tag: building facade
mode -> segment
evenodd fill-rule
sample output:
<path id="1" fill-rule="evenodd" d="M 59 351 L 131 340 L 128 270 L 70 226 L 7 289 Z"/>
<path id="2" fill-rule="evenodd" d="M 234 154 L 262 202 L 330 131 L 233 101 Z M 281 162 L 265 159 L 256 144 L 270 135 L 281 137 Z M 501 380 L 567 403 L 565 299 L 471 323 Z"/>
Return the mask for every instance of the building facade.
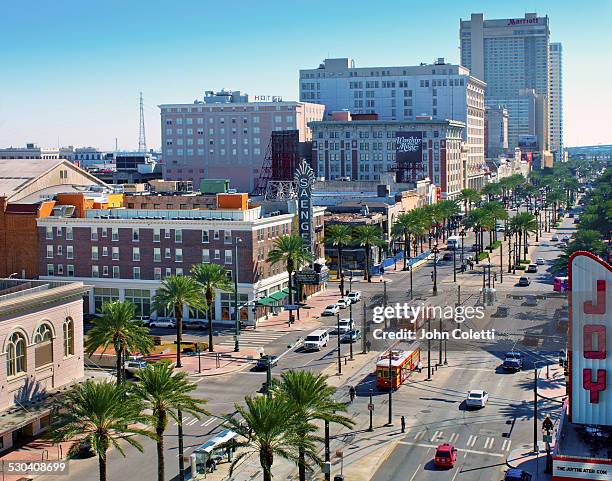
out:
<path id="1" fill-rule="evenodd" d="M 310 140 L 311 135 L 307 126 L 308 122 L 322 119 L 324 107 L 312 103 L 285 101 L 277 98 L 251 101 L 248 95 L 237 92 L 222 91 L 218 93 L 207 92 L 202 101 L 191 104 L 160 104 L 163 158 L 164 162 L 164 178 L 170 180 L 190 180 L 198 186 L 201 179 L 217 178 L 230 179 L 232 187 L 244 192 L 253 192 L 257 178 L 261 175 L 272 132 L 284 130 L 299 130 L 300 141 Z"/>
<path id="2" fill-rule="evenodd" d="M 83 296 L 89 289 L 79 282 L 28 281 L 13 279 L 0 279 L 0 352 L 3 358 L 0 364 L 0 452 L 10 448 L 24 438 L 35 436 L 49 425 L 54 393 L 84 377 L 83 349 Z"/>
<path id="3" fill-rule="evenodd" d="M 460 29 L 461 65 L 467 67 L 475 77 L 482 79 L 487 83 L 486 99 L 487 105 L 503 105 L 508 109 L 509 125 L 509 145 L 512 150 L 518 145 L 518 136 L 533 134 L 523 130 L 524 120 L 524 111 L 520 109 L 519 97 L 521 89 L 531 89 L 543 99 L 542 114 L 545 119 L 545 132 L 541 140 L 541 151 L 549 149 L 548 124 L 550 72 L 549 53 L 549 17 L 539 17 L 534 13 L 526 13 L 524 18 L 484 20 L 483 14 L 472 14 L 470 20 L 460 20 Z"/>
<path id="4" fill-rule="evenodd" d="M 11 147 L 0 149 L 0 159 L 43 159 L 47 160 L 52 159 L 63 159 L 71 161 L 74 160 L 74 150 L 72 146 L 56 148 L 43 148 L 33 143 L 29 143 L 24 147 Z"/>
<path id="5" fill-rule="evenodd" d="M 312 163 L 317 177 L 324 177 L 329 180 L 346 179 L 355 181 L 378 180 L 388 172 L 395 172 L 398 182 L 416 183 L 421 180 L 428 179 L 439 188 L 441 198 L 455 198 L 468 183 L 465 177 L 466 167 L 462 161 L 462 152 L 464 123 L 449 120 L 393 121 L 366 121 L 323 121 L 310 123 L 313 133 Z M 418 143 L 407 162 L 402 161 L 402 149 L 406 144 L 405 139 L 414 139 Z"/>
<path id="6" fill-rule="evenodd" d="M 326 59 L 318 68 L 300 70 L 300 101 L 324 104 L 326 120 L 330 119 L 333 112 L 345 110 L 355 114 L 376 114 L 381 121 L 406 121 L 429 117 L 434 120 L 455 120 L 463 122 L 466 126 L 462 134 L 468 148 L 468 158 L 466 174 L 467 186 L 477 188 L 482 185 L 485 165 L 484 158 L 484 103 L 486 84 L 466 68 L 446 63 L 442 58 L 430 65 L 385 67 L 356 67 L 353 59 L 347 58 Z"/>
<path id="7" fill-rule="evenodd" d="M 40 240 L 39 255 L 42 278 L 80 280 L 93 287 L 88 300 L 87 313 L 97 313 L 104 302 L 111 300 L 129 300 L 136 304 L 138 316 L 151 316 L 151 300 L 164 277 L 172 275 L 187 275 L 193 265 L 204 263 L 219 263 L 229 270 L 233 279 L 237 277 L 241 319 L 250 323 L 268 313 L 263 308 L 255 312 L 252 308 L 256 302 L 274 295 L 280 300 L 287 295 L 288 277 L 283 265 L 267 263 L 267 256 L 277 237 L 294 233 L 295 213 L 263 213 L 261 206 L 249 208 L 244 200 L 244 208 L 225 208 L 221 204 L 218 209 L 206 210 L 130 209 L 88 210 L 84 218 L 48 217 L 38 221 Z M 213 311 L 213 319 L 218 322 L 230 321 L 235 298 L 232 293 L 218 292 Z M 323 236 L 323 211 L 313 212 L 317 231 Z M 205 314 L 200 312 L 193 314 L 186 311 L 186 318 L 204 318 Z M 232 196 L 246 197 L 245 193 Z"/>
<path id="8" fill-rule="evenodd" d="M 563 119 L 563 72 L 562 43 L 550 43 L 550 111 L 549 115 L 550 123 L 550 149 L 554 156 L 556 161 L 563 161 L 563 148 L 564 150 L 563 133 L 564 124 Z"/>
<path id="9" fill-rule="evenodd" d="M 485 114 L 485 131 L 486 159 L 497 158 L 507 153 L 509 149 L 508 136 L 508 110 L 504 107 L 499 105 L 497 106 L 487 106 Z"/>

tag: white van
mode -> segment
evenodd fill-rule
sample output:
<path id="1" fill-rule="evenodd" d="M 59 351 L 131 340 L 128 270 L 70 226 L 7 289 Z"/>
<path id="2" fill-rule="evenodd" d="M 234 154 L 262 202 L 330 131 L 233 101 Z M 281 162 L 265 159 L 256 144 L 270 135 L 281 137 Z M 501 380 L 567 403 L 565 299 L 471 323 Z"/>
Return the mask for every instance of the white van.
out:
<path id="1" fill-rule="evenodd" d="M 304 341 L 304 350 L 308 351 L 317 350 L 321 350 L 325 346 L 326 346 L 329 340 L 329 335 L 327 330 L 323 329 L 319 329 L 314 331 L 307 336 Z"/>
<path id="2" fill-rule="evenodd" d="M 346 318 L 348 319 L 340 319 L 339 324 L 339 325 L 336 329 L 340 328 L 339 329 L 340 334 L 343 334 L 350 331 L 355 328 L 355 325 L 353 320 Z"/>
<path id="3" fill-rule="evenodd" d="M 447 240 L 447 249 L 452 250 L 458 249 L 460 246 L 459 241 L 460 243 L 460 238 L 457 236 L 449 236 Z"/>

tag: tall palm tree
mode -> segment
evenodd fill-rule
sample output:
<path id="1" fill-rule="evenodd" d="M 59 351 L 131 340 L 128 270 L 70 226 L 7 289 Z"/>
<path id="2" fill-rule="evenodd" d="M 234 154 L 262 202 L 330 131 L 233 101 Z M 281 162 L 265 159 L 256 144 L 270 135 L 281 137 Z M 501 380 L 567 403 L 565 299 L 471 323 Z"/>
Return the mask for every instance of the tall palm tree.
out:
<path id="1" fill-rule="evenodd" d="M 298 448 L 298 464 L 300 481 L 306 481 L 306 465 L 305 452 L 306 438 L 309 434 L 308 425 L 315 421 L 325 421 L 340 424 L 349 428 L 355 424 L 350 418 L 340 413 L 347 411 L 346 403 L 337 402 L 334 398 L 335 388 L 328 386 L 326 376 L 309 371 L 297 370 L 290 370 L 282 373 L 280 382 L 275 383 L 272 390 L 273 395 L 286 398 L 290 402 L 296 419 L 304 422 L 306 427 L 302 430 L 298 425 L 297 435 L 303 439 Z"/>
<path id="2" fill-rule="evenodd" d="M 149 330 L 139 321 L 135 320 L 135 305 L 128 301 L 113 301 L 104 303 L 101 310 L 101 316 L 93 320 L 93 328 L 89 330 L 84 345 L 85 351 L 90 357 L 99 347 L 105 350 L 112 345 L 115 351 L 116 361 L 116 375 L 118 384 L 125 380 L 124 369 L 125 361 L 129 352 L 137 352 L 144 355 L 150 353 L 154 345 L 153 339 L 149 334 Z"/>
<path id="3" fill-rule="evenodd" d="M 333 246 L 337 247 L 338 253 L 338 275 L 340 279 L 340 290 L 344 296 L 343 256 L 343 248 L 351 243 L 352 239 L 351 231 L 351 227 L 345 224 L 334 224 L 325 228 L 325 240 L 331 243 Z"/>
<path id="4" fill-rule="evenodd" d="M 470 211 L 468 215 L 464 219 L 464 225 L 474 231 L 476 243 L 477 248 L 475 257 L 477 263 L 479 262 L 478 255 L 483 249 L 483 226 L 486 221 L 487 217 L 487 213 L 483 209 L 479 208 L 475 208 Z"/>
<path id="5" fill-rule="evenodd" d="M 493 197 L 502 194 L 502 185 L 498 182 L 488 182 L 481 190 L 481 195 L 487 196 L 487 201 L 492 201 Z"/>
<path id="6" fill-rule="evenodd" d="M 133 390 L 137 397 L 143 401 L 146 409 L 152 411 L 149 421 L 156 434 L 158 481 L 164 481 L 165 472 L 164 453 L 164 433 L 167 427 L 169 418 L 179 422 L 177 411 L 188 412 L 198 419 L 200 414 L 208 414 L 201 406 L 207 401 L 193 397 L 192 392 L 198 387 L 193 383 L 189 382 L 185 372 L 175 371 L 168 361 L 148 365 L 137 372 L 138 382 L 134 385 Z"/>
<path id="7" fill-rule="evenodd" d="M 517 232 L 519 260 L 521 256 L 521 245 L 523 247 L 524 260 L 526 257 L 528 252 L 527 241 L 530 233 L 535 233 L 538 227 L 537 221 L 534 215 L 528 212 L 519 212 L 512 218 L 511 222 L 512 230 Z"/>
<path id="8" fill-rule="evenodd" d="M 437 204 L 437 208 L 439 212 L 442 219 L 443 227 L 442 234 L 443 232 L 443 240 L 445 240 L 447 230 L 450 234 L 451 226 L 450 220 L 456 216 L 460 213 L 460 208 L 457 202 L 449 199 L 441 201 Z"/>
<path id="9" fill-rule="evenodd" d="M 294 462 L 299 462 L 299 449 L 303 449 L 306 458 L 317 463 L 321 462 L 316 449 L 316 442 L 320 440 L 315 434 L 316 426 L 297 419 L 293 404 L 283 396 L 262 396 L 254 397 L 246 396 L 245 401 L 245 406 L 235 404 L 236 415 L 226 416 L 224 426 L 236 432 L 243 439 L 234 446 L 246 448 L 243 452 L 236 456 L 230 468 L 230 478 L 236 465 L 245 457 L 254 452 L 258 454 L 263 474 L 263 481 L 272 481 L 272 467 L 276 455 Z M 302 436 L 305 431 L 306 435 Z"/>
<path id="10" fill-rule="evenodd" d="M 460 200 L 464 203 L 464 211 L 467 215 L 471 210 L 471 205 L 480 201 L 481 197 L 480 193 L 476 190 L 469 188 L 465 188 L 467 189 L 462 189 L 459 196 Z"/>
<path id="11" fill-rule="evenodd" d="M 205 305 L 207 312 L 209 345 L 208 346 L 209 353 L 214 351 L 213 340 L 212 308 L 215 300 L 217 290 L 228 292 L 234 291 L 234 287 L 230 279 L 231 271 L 219 264 L 205 263 L 193 266 L 191 270 L 191 276 L 200 286 L 203 291 Z"/>
<path id="12" fill-rule="evenodd" d="M 496 201 L 492 201 L 485 203 L 481 208 L 490 215 L 493 219 L 495 225 L 493 226 L 494 232 L 495 240 L 497 240 L 497 232 L 496 228 L 498 220 L 506 221 L 508 218 L 508 214 L 506 210 L 500 202 Z"/>
<path id="13" fill-rule="evenodd" d="M 125 453 L 121 441 L 125 441 L 142 452 L 143 448 L 140 442 L 136 439 L 136 435 L 142 435 L 152 438 L 156 436 L 151 432 L 135 427 L 139 423 L 148 423 L 148 416 L 143 414 L 144 403 L 138 397 L 128 395 L 129 388 L 126 383 L 119 385 L 109 382 L 99 382 L 88 380 L 83 383 L 76 385 L 68 391 L 59 406 L 53 427 L 49 432 L 48 436 L 55 442 L 59 442 L 78 439 L 77 447 L 89 444 L 98 457 L 99 471 L 99 481 L 107 481 L 107 450 L 114 446 L 123 457 Z"/>
<path id="14" fill-rule="evenodd" d="M 301 268 L 301 266 L 312 261 L 314 259 L 309 247 L 302 237 L 294 235 L 285 235 L 275 239 L 273 247 L 268 253 L 267 262 L 273 265 L 279 263 L 283 263 L 288 274 L 288 291 L 289 289 L 288 300 L 289 304 L 293 304 L 293 273 Z M 289 311 L 290 324 L 293 319 L 293 311 Z"/>
<path id="15" fill-rule="evenodd" d="M 371 283 L 371 270 L 370 266 L 371 256 L 371 250 L 373 246 L 379 245 L 380 241 L 382 238 L 382 232 L 379 227 L 372 225 L 357 226 L 353 232 L 353 238 L 364 248 L 365 260 L 365 274 L 364 279 Z"/>
<path id="16" fill-rule="evenodd" d="M 414 211 L 407 213 L 402 213 L 397 216 L 395 221 L 394 230 L 396 235 L 403 238 L 404 254 L 403 270 L 407 270 L 407 260 L 410 256 L 410 246 L 411 236 L 414 232 L 415 228 L 416 217 L 412 213 Z"/>
<path id="17" fill-rule="evenodd" d="M 162 280 L 161 287 L 157 289 L 153 304 L 154 310 L 158 312 L 158 315 L 165 310 L 173 313 L 176 320 L 176 340 L 177 346 L 176 363 L 176 367 L 182 367 L 181 360 L 182 326 L 183 310 L 186 305 L 191 310 L 201 309 L 204 308 L 204 304 L 201 286 L 192 278 L 188 276 L 175 276 L 167 276 Z"/>

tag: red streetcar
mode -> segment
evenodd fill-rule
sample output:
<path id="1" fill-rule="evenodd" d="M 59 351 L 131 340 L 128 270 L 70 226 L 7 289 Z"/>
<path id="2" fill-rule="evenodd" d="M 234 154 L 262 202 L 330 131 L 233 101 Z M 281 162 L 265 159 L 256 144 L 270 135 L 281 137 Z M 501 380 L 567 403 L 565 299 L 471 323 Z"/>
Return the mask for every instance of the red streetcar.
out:
<path id="1" fill-rule="evenodd" d="M 420 347 L 417 341 L 411 345 L 409 350 L 393 350 L 387 351 L 380 356 L 376 365 L 376 386 L 380 389 L 387 389 L 391 386 L 392 389 L 397 389 L 405 380 L 411 371 L 416 369 L 420 360 Z"/>

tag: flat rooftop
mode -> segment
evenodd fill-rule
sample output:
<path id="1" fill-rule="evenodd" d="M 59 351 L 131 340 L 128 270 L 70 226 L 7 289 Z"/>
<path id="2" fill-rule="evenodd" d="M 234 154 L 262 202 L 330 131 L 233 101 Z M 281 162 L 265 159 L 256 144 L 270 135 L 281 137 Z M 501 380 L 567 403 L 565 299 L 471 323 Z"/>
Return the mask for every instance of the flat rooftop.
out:
<path id="1" fill-rule="evenodd" d="M 63 299 L 70 300 L 74 298 L 82 297 L 84 293 L 88 292 L 89 288 L 81 282 L 67 281 L 52 281 L 9 279 L 0 279 L 0 321 L 9 319 L 20 311 L 31 310 L 38 305 L 43 306 Z"/>
<path id="2" fill-rule="evenodd" d="M 608 426 L 602 426 L 582 425 L 570 423 L 564 414 L 561 429 L 556 446 L 555 455 L 608 460 L 612 458 L 612 427 Z"/>

